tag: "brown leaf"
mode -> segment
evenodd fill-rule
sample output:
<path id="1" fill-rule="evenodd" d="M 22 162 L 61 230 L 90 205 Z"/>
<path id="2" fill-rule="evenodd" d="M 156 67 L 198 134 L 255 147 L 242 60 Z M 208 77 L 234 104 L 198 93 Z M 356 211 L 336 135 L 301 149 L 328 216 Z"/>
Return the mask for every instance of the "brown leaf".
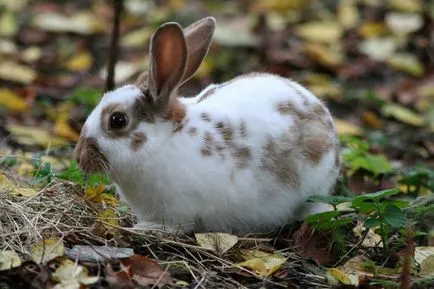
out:
<path id="1" fill-rule="evenodd" d="M 120 259 L 121 264 L 127 268 L 130 278 L 135 281 L 138 285 L 142 286 L 153 285 L 163 286 L 167 284 L 172 284 L 173 282 L 170 274 L 166 271 L 155 261 L 140 255 L 135 255 L 124 259 Z"/>

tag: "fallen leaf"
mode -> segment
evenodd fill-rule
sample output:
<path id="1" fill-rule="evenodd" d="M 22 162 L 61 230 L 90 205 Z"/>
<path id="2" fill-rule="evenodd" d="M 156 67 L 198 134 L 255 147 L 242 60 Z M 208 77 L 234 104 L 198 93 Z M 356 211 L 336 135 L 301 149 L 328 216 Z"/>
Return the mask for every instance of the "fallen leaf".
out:
<path id="1" fill-rule="evenodd" d="M 149 40 L 153 32 L 152 29 L 148 28 L 144 28 L 136 30 L 127 33 L 127 34 L 123 35 L 120 41 L 121 45 L 125 47 L 141 47 L 145 45 Z"/>
<path id="2" fill-rule="evenodd" d="M 422 15 L 414 13 L 388 13 L 385 17 L 385 21 L 388 27 L 394 34 L 399 35 L 405 35 L 413 33 L 421 29 L 424 23 Z"/>
<path id="3" fill-rule="evenodd" d="M 20 266 L 22 262 L 21 259 L 15 251 L 10 250 L 0 251 L 0 271 L 6 270 Z"/>
<path id="4" fill-rule="evenodd" d="M 143 59 L 139 61 L 131 62 L 121 61 L 117 62 L 115 70 L 115 81 L 116 83 L 120 83 L 124 82 L 136 74 L 140 72 L 145 70 L 147 66 L 147 61 L 146 63 L 147 58 L 143 58 Z M 100 77 L 104 79 L 106 79 L 107 73 L 107 68 L 104 68 L 100 73 Z"/>
<path id="5" fill-rule="evenodd" d="M 100 185 L 87 187 L 85 191 L 85 196 L 90 200 L 96 203 L 103 203 L 109 205 L 115 206 L 119 204 L 119 201 L 112 195 L 105 193 L 107 187 L 103 184 L 98 184 Z"/>
<path id="6" fill-rule="evenodd" d="M 49 132 L 42 128 L 23 126 L 16 125 L 12 125 L 7 128 L 11 134 L 12 138 L 22 145 L 26 145 L 33 146 L 37 145 L 45 148 L 66 145 L 67 141 L 63 138 L 51 136 Z"/>
<path id="7" fill-rule="evenodd" d="M 382 129 L 384 126 L 384 121 L 375 113 L 371 111 L 367 111 L 363 112 L 363 118 L 364 122 L 368 124 L 371 128 L 378 129 Z"/>
<path id="8" fill-rule="evenodd" d="M 34 245 L 31 250 L 32 260 L 39 264 L 47 262 L 57 257 L 64 255 L 65 250 L 63 240 L 56 238 L 51 239 L 47 239 L 40 241 Z"/>
<path id="9" fill-rule="evenodd" d="M 250 19 L 245 17 L 237 17 L 236 19 L 230 20 L 223 20 L 221 21 L 217 20 L 220 24 L 216 26 L 214 36 L 215 42 L 221 45 L 226 46 L 234 47 L 239 46 L 254 47 L 258 45 L 259 41 L 256 35 L 252 34 Z"/>
<path id="10" fill-rule="evenodd" d="M 0 79 L 16 82 L 23 84 L 28 84 L 34 81 L 36 77 L 36 72 L 31 68 L 27 66 L 23 65 L 10 61 L 2 61 L 0 64 Z"/>
<path id="11" fill-rule="evenodd" d="M 394 54 L 398 47 L 398 44 L 395 38 L 389 37 L 382 38 L 370 38 L 361 42 L 359 45 L 360 52 L 368 56 L 374 60 L 379 61 L 383 61 L 389 58 L 393 54 Z"/>
<path id="12" fill-rule="evenodd" d="M 344 59 L 343 52 L 336 48 L 336 46 L 332 46 L 332 47 L 319 44 L 320 43 L 305 43 L 304 48 L 305 53 L 311 58 L 317 62 L 325 66 L 332 67 L 339 65 L 343 63 Z"/>
<path id="13" fill-rule="evenodd" d="M 347 121 L 342 119 L 339 119 L 335 118 L 334 120 L 336 128 L 337 131 L 339 135 L 361 135 L 364 133 L 363 132 L 362 128 Z"/>
<path id="14" fill-rule="evenodd" d="M 354 27 L 359 23 L 360 17 L 358 9 L 357 9 L 355 1 L 351 0 L 347 0 L 345 1 L 340 1 L 339 4 L 337 12 L 337 18 L 340 24 L 346 29 L 348 29 Z"/>
<path id="15" fill-rule="evenodd" d="M 424 260 L 420 266 L 420 268 L 419 275 L 423 277 L 429 277 L 434 276 L 434 255 L 430 255 L 432 256 L 429 256 Z"/>
<path id="16" fill-rule="evenodd" d="M 420 76 L 422 75 L 424 71 L 424 67 L 423 65 L 418 59 L 415 55 L 408 53 L 396 53 L 387 58 L 387 62 L 390 66 L 396 69 L 407 73 L 414 76 Z"/>
<path id="17" fill-rule="evenodd" d="M 347 285 L 351 285 L 352 283 L 349 277 L 343 272 L 336 268 L 329 268 L 326 273 L 327 281 L 328 279 L 329 284 L 334 285 L 343 284 Z"/>
<path id="18" fill-rule="evenodd" d="M 6 192 L 12 195 L 17 196 L 31 197 L 37 194 L 37 191 L 31 188 L 18 187 L 11 181 L 5 176 L 2 174 L 0 174 L 0 191 Z"/>
<path id="19" fill-rule="evenodd" d="M 42 13 L 36 14 L 33 20 L 33 23 L 37 28 L 51 32 L 71 32 L 84 35 L 88 35 L 90 34 L 104 32 L 105 29 L 104 22 L 99 19 L 89 12 L 82 12 L 69 16 L 67 16 L 51 12 L 49 13 Z"/>
<path id="20" fill-rule="evenodd" d="M 338 42 L 342 36 L 344 31 L 338 22 L 330 21 L 319 21 L 317 22 L 312 22 L 299 25 L 295 30 L 298 36 L 299 36 L 306 40 L 313 42 L 318 42 L 330 44 Z"/>
<path id="21" fill-rule="evenodd" d="M 414 126 L 419 127 L 423 126 L 425 122 L 423 117 L 417 114 L 411 110 L 403 106 L 397 104 L 389 103 L 390 104 L 385 104 L 382 108 L 382 112 L 386 117 L 390 117 L 391 116 L 400 121 L 407 124 Z"/>
<path id="22" fill-rule="evenodd" d="M 0 88 L 0 107 L 4 107 L 8 110 L 12 112 L 16 112 L 20 113 L 28 111 L 29 107 L 28 103 L 17 93 L 11 90 L 4 88 Z"/>
<path id="23" fill-rule="evenodd" d="M 195 237 L 198 243 L 201 247 L 215 251 L 220 257 L 225 253 L 231 248 L 238 242 L 238 237 L 230 234 L 224 233 L 196 233 Z"/>
<path id="24" fill-rule="evenodd" d="M 79 289 L 82 288 L 81 285 L 90 285 L 95 283 L 99 280 L 99 276 L 89 276 L 87 268 L 70 260 L 66 258 L 61 258 L 59 266 L 53 274 L 52 277 L 54 281 L 59 282 L 56 286 L 60 289 L 61 288 L 66 288 L 70 289 L 75 288 Z"/>
<path id="25" fill-rule="evenodd" d="M 42 54 L 40 47 L 32 46 L 27 48 L 21 53 L 21 59 L 26 62 L 31 63 L 33 63 L 37 61 L 41 58 Z"/>
<path id="26" fill-rule="evenodd" d="M 260 276 L 265 277 L 271 276 L 275 272 L 280 269 L 287 259 L 283 256 L 278 253 L 269 253 L 257 250 L 243 250 L 241 255 L 246 261 L 237 264 L 234 266 L 239 266 L 248 268 L 252 270 Z"/>
<path id="27" fill-rule="evenodd" d="M 6 37 L 10 37 L 16 35 L 17 32 L 19 27 L 18 25 L 17 16 L 16 14 L 10 11 L 6 10 L 2 10 L 2 12 L 0 15 L 0 36 Z"/>
<path id="28" fill-rule="evenodd" d="M 92 57 L 90 53 L 86 51 L 82 51 L 77 54 L 75 54 L 67 61 L 65 65 L 69 70 L 74 71 L 86 71 L 90 69 L 92 65 Z"/>
<path id="29" fill-rule="evenodd" d="M 382 22 L 370 22 L 368 21 L 361 24 L 359 29 L 359 33 L 362 37 L 367 38 L 376 38 L 384 35 L 387 34 L 388 30 L 387 26 Z"/>
<path id="30" fill-rule="evenodd" d="M 406 12 L 421 12 L 423 9 L 423 4 L 422 0 L 410 0 L 412 1 L 404 0 L 388 0 L 388 3 L 390 8 Z"/>
<path id="31" fill-rule="evenodd" d="M 155 261 L 140 255 L 134 255 L 124 259 L 120 259 L 121 264 L 125 267 L 131 279 L 135 281 L 139 286 L 157 285 L 161 287 L 167 284 L 172 284 L 173 282 L 170 274 L 166 271 Z"/>
<path id="32" fill-rule="evenodd" d="M 257 0 L 259 1 L 254 1 L 253 10 L 256 11 L 268 11 L 272 10 L 280 12 L 298 8 L 307 2 L 303 0 Z"/>
<path id="33" fill-rule="evenodd" d="M 72 128 L 66 120 L 62 119 L 58 119 L 55 123 L 53 128 L 53 132 L 54 134 L 63 138 L 67 140 L 74 141 L 78 141 L 80 134 Z"/>
<path id="34" fill-rule="evenodd" d="M 119 226 L 119 221 L 115 211 L 113 208 L 107 208 L 98 213 L 98 220 L 102 222 L 103 223 L 111 225 L 116 227 Z"/>

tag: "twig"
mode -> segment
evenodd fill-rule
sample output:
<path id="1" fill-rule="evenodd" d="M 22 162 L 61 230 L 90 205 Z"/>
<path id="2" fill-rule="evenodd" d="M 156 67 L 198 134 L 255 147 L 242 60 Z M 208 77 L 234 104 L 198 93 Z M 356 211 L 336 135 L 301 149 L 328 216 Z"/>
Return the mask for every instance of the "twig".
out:
<path id="1" fill-rule="evenodd" d="M 119 48 L 118 46 L 119 39 L 120 21 L 121 15 L 123 8 L 123 0 L 114 0 L 114 10 L 115 14 L 114 17 L 113 26 L 109 51 L 108 68 L 106 81 L 105 92 L 115 89 L 115 66 L 117 61 Z"/>

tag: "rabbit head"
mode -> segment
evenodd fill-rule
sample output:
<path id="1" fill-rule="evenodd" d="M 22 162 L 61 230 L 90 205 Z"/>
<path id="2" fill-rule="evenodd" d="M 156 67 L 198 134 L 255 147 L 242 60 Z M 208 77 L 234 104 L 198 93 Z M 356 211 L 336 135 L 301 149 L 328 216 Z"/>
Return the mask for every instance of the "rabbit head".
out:
<path id="1" fill-rule="evenodd" d="M 112 167 L 123 167 L 115 165 L 124 162 L 128 162 L 138 151 L 152 153 L 153 148 L 158 148 L 161 143 L 168 139 L 173 132 L 173 127 L 185 117 L 185 110 L 182 104 L 177 100 L 177 88 L 194 75 L 207 53 L 210 45 L 216 21 L 211 17 L 207 17 L 200 20 L 183 30 L 179 24 L 171 22 L 161 25 L 151 38 L 149 53 L 149 69 L 140 76 L 134 85 L 127 85 L 113 91 L 106 93 L 86 121 L 74 153 L 75 158 L 82 170 L 88 173 L 103 171 L 111 172 Z"/>

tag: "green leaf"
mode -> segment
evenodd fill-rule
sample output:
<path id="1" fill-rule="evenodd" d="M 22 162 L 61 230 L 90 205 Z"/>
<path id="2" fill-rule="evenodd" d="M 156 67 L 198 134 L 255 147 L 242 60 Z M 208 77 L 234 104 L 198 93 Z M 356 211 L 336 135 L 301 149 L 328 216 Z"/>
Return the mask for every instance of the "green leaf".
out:
<path id="1" fill-rule="evenodd" d="M 338 211 L 325 211 L 327 212 L 316 213 L 318 214 L 311 215 L 305 218 L 305 221 L 310 224 L 330 221 L 334 218 L 340 214 L 340 212 Z"/>
<path id="2" fill-rule="evenodd" d="M 374 200 L 372 201 L 377 200 L 377 201 L 383 198 L 399 194 L 400 190 L 399 188 L 391 188 L 393 189 L 388 189 L 376 192 L 375 193 L 365 194 L 354 198 L 353 202 L 355 201 L 359 202 L 357 201 Z"/>
<path id="3" fill-rule="evenodd" d="M 325 222 L 315 223 L 311 224 L 311 225 L 313 229 L 322 230 L 337 229 L 353 222 L 353 219 L 349 217 L 345 218 L 342 218 L 334 220 L 330 220 Z"/>
<path id="4" fill-rule="evenodd" d="M 339 196 L 332 196 L 328 195 L 324 196 L 325 195 L 317 195 L 309 197 L 307 201 L 312 202 L 326 203 L 331 205 L 334 206 L 335 206 L 341 203 L 347 202 L 352 200 L 353 199 L 349 197 Z"/>
<path id="5" fill-rule="evenodd" d="M 404 213 L 399 207 L 391 205 L 387 205 L 385 209 L 384 216 L 384 221 L 388 224 L 393 227 L 397 227 L 398 228 L 406 226 L 407 222 L 407 218 L 406 218 Z"/>
<path id="6" fill-rule="evenodd" d="M 379 226 L 381 224 L 381 220 L 380 219 L 371 217 L 371 218 L 366 219 L 364 223 L 364 226 L 369 229 L 369 228 L 373 228 Z"/>

